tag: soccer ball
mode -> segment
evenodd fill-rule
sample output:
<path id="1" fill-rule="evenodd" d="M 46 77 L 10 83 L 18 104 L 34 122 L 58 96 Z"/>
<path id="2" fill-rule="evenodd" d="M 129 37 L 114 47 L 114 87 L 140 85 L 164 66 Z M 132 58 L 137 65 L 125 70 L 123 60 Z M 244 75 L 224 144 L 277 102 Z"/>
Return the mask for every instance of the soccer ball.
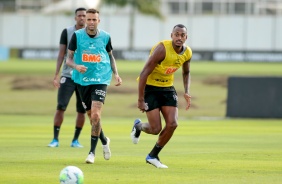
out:
<path id="1" fill-rule="evenodd" d="M 83 173 L 78 167 L 74 166 L 68 166 L 61 170 L 59 177 L 60 180 L 60 184 L 83 184 L 84 180 L 84 176 Z"/>

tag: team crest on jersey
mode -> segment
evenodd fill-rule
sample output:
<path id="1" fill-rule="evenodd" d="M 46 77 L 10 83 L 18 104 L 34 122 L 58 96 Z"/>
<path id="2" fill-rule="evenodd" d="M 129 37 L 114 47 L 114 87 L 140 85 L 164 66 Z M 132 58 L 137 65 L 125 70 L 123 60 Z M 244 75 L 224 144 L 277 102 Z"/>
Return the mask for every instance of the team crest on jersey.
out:
<path id="1" fill-rule="evenodd" d="M 66 77 L 62 77 L 60 81 L 61 85 L 62 84 L 66 82 Z"/>
<path id="2" fill-rule="evenodd" d="M 96 48 L 93 43 L 90 43 L 89 49 L 96 49 Z"/>

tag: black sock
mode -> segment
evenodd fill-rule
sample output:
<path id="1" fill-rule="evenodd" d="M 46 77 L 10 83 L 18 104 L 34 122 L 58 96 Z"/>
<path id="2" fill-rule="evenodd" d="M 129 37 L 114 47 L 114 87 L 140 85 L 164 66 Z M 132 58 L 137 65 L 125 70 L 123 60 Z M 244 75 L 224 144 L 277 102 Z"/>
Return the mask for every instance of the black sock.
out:
<path id="1" fill-rule="evenodd" d="M 83 128 L 77 127 L 75 127 L 75 131 L 74 136 L 72 141 L 77 140 L 79 136 L 82 129 Z"/>
<path id="2" fill-rule="evenodd" d="M 97 145 L 98 140 L 98 136 L 91 136 L 91 148 L 89 152 L 90 153 L 91 151 L 94 155 L 95 154 L 95 150 Z"/>
<path id="3" fill-rule="evenodd" d="M 104 134 L 103 130 L 101 128 L 100 136 L 99 137 L 103 145 L 106 145 L 107 143 L 107 139 Z"/>
<path id="4" fill-rule="evenodd" d="M 60 130 L 60 126 L 54 126 L 53 131 L 54 135 L 54 139 L 58 140 L 58 138 Z"/>
<path id="5" fill-rule="evenodd" d="M 161 151 L 163 147 L 160 146 L 156 143 L 153 149 L 152 150 L 149 154 L 149 156 L 156 158 L 158 158 L 159 160 L 158 155 L 160 151 Z"/>

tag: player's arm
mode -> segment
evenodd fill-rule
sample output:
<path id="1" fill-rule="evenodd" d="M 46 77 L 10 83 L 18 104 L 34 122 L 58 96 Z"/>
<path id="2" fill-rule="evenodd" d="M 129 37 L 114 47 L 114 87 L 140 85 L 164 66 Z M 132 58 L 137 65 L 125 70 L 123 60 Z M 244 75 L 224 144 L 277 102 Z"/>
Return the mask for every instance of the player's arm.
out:
<path id="1" fill-rule="evenodd" d="M 60 69 L 62 65 L 66 52 L 67 42 L 67 31 L 68 30 L 64 29 L 61 34 L 60 41 L 59 52 L 57 57 L 56 68 L 55 74 L 53 82 L 53 85 L 56 87 L 60 87 L 59 79 L 59 75 Z"/>
<path id="2" fill-rule="evenodd" d="M 74 53 L 77 48 L 77 40 L 75 32 L 72 36 L 72 37 L 69 44 L 68 51 L 68 56 L 66 60 L 66 64 L 70 67 L 77 70 L 78 72 L 83 73 L 88 69 L 83 65 L 77 65 L 74 60 Z"/>
<path id="3" fill-rule="evenodd" d="M 161 43 L 157 45 L 153 52 L 148 59 L 143 69 L 140 74 L 139 78 L 138 91 L 138 107 L 143 113 L 146 109 L 146 106 L 144 100 L 144 94 L 146 83 L 148 77 L 152 72 L 158 64 L 159 64 L 165 59 L 166 51 L 164 45 Z"/>
<path id="4" fill-rule="evenodd" d="M 116 66 L 116 61 L 113 55 L 111 42 L 111 38 L 109 38 L 108 45 L 107 43 L 106 49 L 108 53 L 110 60 L 111 68 L 115 78 L 116 82 L 115 86 L 120 86 L 122 84 L 122 80 L 119 75 L 118 73 L 117 64 Z"/>
<path id="5" fill-rule="evenodd" d="M 189 61 L 184 62 L 183 66 L 182 67 L 182 73 L 184 89 L 184 97 L 187 103 L 186 109 L 187 111 L 190 107 L 191 103 L 191 96 L 189 92 L 190 85 L 191 81 L 190 72 L 190 63 L 191 59 L 187 60 Z"/>

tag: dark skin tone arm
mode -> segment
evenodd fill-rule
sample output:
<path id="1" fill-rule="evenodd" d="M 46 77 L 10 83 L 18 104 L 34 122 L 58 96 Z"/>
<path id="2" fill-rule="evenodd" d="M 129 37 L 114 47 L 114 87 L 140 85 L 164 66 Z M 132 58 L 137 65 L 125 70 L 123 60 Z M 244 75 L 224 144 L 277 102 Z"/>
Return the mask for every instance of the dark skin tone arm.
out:
<path id="1" fill-rule="evenodd" d="M 187 61 L 183 64 L 182 69 L 183 84 L 184 86 L 184 97 L 187 103 L 186 109 L 187 111 L 190 107 L 191 101 L 191 96 L 189 95 L 190 79 L 190 61 L 191 59 Z"/>
<path id="2" fill-rule="evenodd" d="M 122 80 L 119 76 L 117 68 L 115 59 L 112 53 L 112 51 L 108 52 L 110 60 L 111 66 L 111 68 L 113 72 L 116 82 L 115 86 L 120 86 L 122 84 Z"/>
<path id="3" fill-rule="evenodd" d="M 53 81 L 53 85 L 58 88 L 60 87 L 59 79 L 59 75 L 60 69 L 62 65 L 66 51 L 66 45 L 62 44 L 60 44 L 59 49 L 59 53 L 57 59 L 57 63 L 56 67 L 55 76 Z"/>
<path id="4" fill-rule="evenodd" d="M 147 79 L 150 74 L 151 74 L 155 67 L 159 64 L 165 59 L 165 55 L 166 53 L 164 45 L 160 43 L 155 49 L 151 56 L 149 58 L 142 71 L 141 71 L 138 89 L 138 107 L 140 110 L 140 111 L 144 112 L 146 108 L 146 105 L 144 101 L 144 92 L 146 84 Z"/>

